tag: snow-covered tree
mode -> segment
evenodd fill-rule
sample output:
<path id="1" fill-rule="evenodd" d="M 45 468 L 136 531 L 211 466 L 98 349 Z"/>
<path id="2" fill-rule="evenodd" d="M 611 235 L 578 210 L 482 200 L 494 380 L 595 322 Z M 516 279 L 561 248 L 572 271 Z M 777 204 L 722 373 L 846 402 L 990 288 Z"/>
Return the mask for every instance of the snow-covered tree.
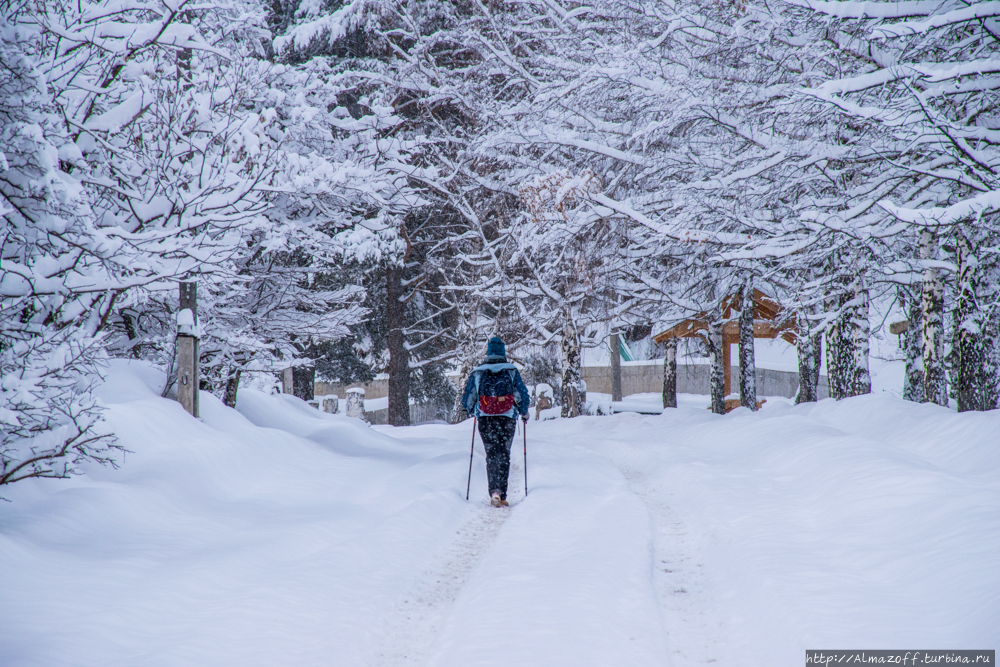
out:
<path id="1" fill-rule="evenodd" d="M 989 63 L 995 61 L 998 45 L 993 24 L 999 11 L 990 3 L 941 2 L 937 3 L 877 3 L 864 7 L 847 3 L 801 3 L 812 17 L 828 24 L 828 32 L 844 51 L 860 56 L 864 65 L 835 75 L 816 86 L 810 93 L 842 114 L 846 122 L 873 128 L 895 148 L 882 152 L 879 161 L 908 176 L 904 188 L 876 193 L 865 202 L 869 207 L 875 204 L 886 213 L 863 229 L 851 223 L 846 231 L 863 239 L 900 239 L 895 259 L 909 262 L 922 287 L 920 322 L 911 317 L 911 328 L 921 327 L 923 396 L 927 401 L 947 403 L 945 343 L 948 277 L 957 281 L 956 292 L 963 293 L 960 321 L 970 323 L 969 329 L 956 328 L 955 334 L 968 349 L 995 344 L 977 336 L 996 328 L 995 322 L 981 330 L 972 320 L 986 321 L 992 306 L 968 293 L 980 284 L 970 263 L 960 277 L 955 274 L 950 241 L 961 247 L 965 239 L 992 228 L 996 199 L 996 81 Z M 956 393 L 967 397 L 979 381 L 964 371 L 951 378 L 964 384 Z M 974 354 L 991 366 L 995 352 L 982 349 Z M 897 253 L 907 248 L 913 253 L 909 258 Z M 989 271 L 990 262 L 978 266 Z"/>
<path id="2" fill-rule="evenodd" d="M 0 480 L 0 486 L 33 477 L 66 477 L 87 461 L 112 462 L 118 445 L 101 424 L 101 406 L 91 393 L 105 356 L 98 330 L 114 304 L 117 272 L 124 271 L 89 214 L 91 204 L 81 183 L 66 171 L 78 155 L 51 95 L 44 68 L 43 38 L 34 26 L 19 25 L 9 6 L 0 13 L 0 265 Z"/>

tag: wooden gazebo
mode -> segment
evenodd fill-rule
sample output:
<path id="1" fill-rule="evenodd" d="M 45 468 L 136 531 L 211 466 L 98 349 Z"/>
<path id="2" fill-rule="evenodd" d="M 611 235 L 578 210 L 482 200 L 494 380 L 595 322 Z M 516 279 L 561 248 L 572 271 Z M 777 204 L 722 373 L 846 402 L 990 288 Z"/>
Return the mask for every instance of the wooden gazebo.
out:
<path id="1" fill-rule="evenodd" d="M 774 339 L 779 337 L 793 345 L 797 344 L 796 327 L 796 320 L 775 300 L 757 289 L 753 289 L 754 338 Z M 723 299 L 721 306 L 723 346 L 722 353 L 722 361 L 724 369 L 724 389 L 726 397 L 731 394 L 731 344 L 739 344 L 739 324 L 737 320 L 742 307 L 742 294 L 736 293 Z M 701 312 L 654 336 L 653 340 L 661 344 L 671 338 L 705 337 L 709 329 L 708 312 Z"/>

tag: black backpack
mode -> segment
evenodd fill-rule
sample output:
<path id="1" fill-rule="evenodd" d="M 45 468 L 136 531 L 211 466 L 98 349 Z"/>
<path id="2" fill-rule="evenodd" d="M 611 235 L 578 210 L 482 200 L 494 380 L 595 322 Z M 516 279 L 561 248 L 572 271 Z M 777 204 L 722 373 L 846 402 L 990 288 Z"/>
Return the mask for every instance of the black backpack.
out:
<path id="1" fill-rule="evenodd" d="M 487 370 L 482 371 L 479 383 L 479 398 L 478 403 L 479 411 L 485 415 L 502 415 L 507 413 L 515 407 L 514 400 L 514 390 L 513 371 L 506 369 L 495 373 Z"/>

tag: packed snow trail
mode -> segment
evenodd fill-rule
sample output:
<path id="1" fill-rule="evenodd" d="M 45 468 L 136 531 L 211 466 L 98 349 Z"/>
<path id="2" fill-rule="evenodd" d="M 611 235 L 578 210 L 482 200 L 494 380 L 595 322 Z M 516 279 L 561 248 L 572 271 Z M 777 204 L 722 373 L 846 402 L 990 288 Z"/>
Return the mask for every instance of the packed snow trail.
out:
<path id="1" fill-rule="evenodd" d="M 628 488 L 622 475 L 603 457 L 578 444 L 531 437 L 529 444 L 529 498 L 523 499 L 523 470 L 512 470 L 510 515 L 493 545 L 460 590 L 429 665 L 663 665 L 668 658 L 667 643 L 652 583 L 652 526 L 645 507 Z M 479 496 L 485 500 L 485 470 L 480 461 L 473 473 Z"/>
<path id="2" fill-rule="evenodd" d="M 13 502 L 0 505 L 0 662 L 4 667 L 347 666 L 676 665 L 799 665 L 807 647 L 996 647 L 1000 640 L 1000 519 L 1000 412 L 958 415 L 937 407 L 872 397 L 792 407 L 773 400 L 760 414 L 741 410 L 721 418 L 691 407 L 658 416 L 627 414 L 529 424 L 529 497 L 524 499 L 520 451 L 515 451 L 509 509 L 488 508 L 481 447 L 474 463 L 471 503 L 464 500 L 471 423 L 392 429 L 319 413 L 296 399 L 242 391 L 238 413 L 203 392 L 203 419 L 194 421 L 173 402 L 158 397 L 163 375 L 141 364 L 116 363 L 102 395 L 110 407 L 109 422 L 130 451 L 120 470 L 92 467 L 81 478 L 22 482 L 3 492 Z"/>

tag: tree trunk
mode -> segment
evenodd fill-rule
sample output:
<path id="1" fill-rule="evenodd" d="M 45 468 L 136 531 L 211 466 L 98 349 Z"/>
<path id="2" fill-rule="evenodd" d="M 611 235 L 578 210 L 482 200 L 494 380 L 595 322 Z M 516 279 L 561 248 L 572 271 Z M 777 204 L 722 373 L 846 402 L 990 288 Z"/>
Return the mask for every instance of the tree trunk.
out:
<path id="1" fill-rule="evenodd" d="M 960 226 L 956 231 L 956 247 L 958 270 L 956 289 L 957 295 L 953 333 L 956 358 L 955 391 L 959 412 L 991 410 L 996 406 L 996 370 L 994 366 L 994 338 L 991 334 L 979 302 L 979 261 L 975 254 L 974 245 Z"/>
<path id="2" fill-rule="evenodd" d="M 923 276 L 922 307 L 923 331 L 923 347 L 924 391 L 926 400 L 943 406 L 948 404 L 947 385 L 944 362 L 944 287 L 939 273 L 936 268 L 925 266 Z M 919 256 L 921 260 L 930 260 L 934 258 L 937 242 L 934 232 L 925 228 L 921 233 L 919 243 Z"/>
<path id="3" fill-rule="evenodd" d="M 386 270 L 387 295 L 386 310 L 387 332 L 387 346 L 389 354 L 388 373 L 388 399 L 387 422 L 394 426 L 405 426 L 410 424 L 409 395 L 409 353 L 405 346 L 404 327 L 405 305 L 402 301 L 404 293 L 402 282 L 402 268 L 391 267 Z"/>
<path id="4" fill-rule="evenodd" d="M 818 401 L 818 383 L 821 358 L 822 336 L 818 334 L 811 335 L 808 321 L 804 313 L 799 313 L 797 319 L 797 349 L 799 373 L 799 386 L 795 400 L 795 404 Z"/>
<path id="5" fill-rule="evenodd" d="M 904 376 L 903 399 L 920 403 L 925 402 L 922 353 L 922 304 L 919 295 L 922 291 L 922 286 L 918 285 L 915 290 L 916 294 L 908 288 L 901 287 L 898 292 L 898 297 L 904 310 L 908 315 L 908 328 L 902 335 L 902 345 L 905 355 L 905 367 Z"/>
<path id="6" fill-rule="evenodd" d="M 842 313 L 832 322 L 827 325 L 826 336 L 827 372 L 830 395 L 834 399 L 839 400 L 850 395 L 851 371 L 854 356 L 849 335 L 847 331 L 847 315 Z M 827 301 L 826 306 L 828 310 L 840 310 L 846 302 L 844 295 L 837 295 Z"/>
<path id="7" fill-rule="evenodd" d="M 619 334 L 611 334 L 610 339 L 609 348 L 612 379 L 612 388 L 611 386 L 612 401 L 621 401 L 623 397 L 622 392 L 621 353 Z"/>
<path id="8" fill-rule="evenodd" d="M 310 401 L 314 399 L 314 393 L 315 371 L 314 367 L 298 366 L 286 368 L 282 372 L 282 392 L 291 395 L 293 395 L 305 401 Z"/>
<path id="9" fill-rule="evenodd" d="M 662 402 L 664 408 L 677 408 L 677 365 L 676 361 L 677 343 L 677 338 L 671 338 L 666 341 L 665 345 L 664 376 L 662 394 Z"/>
<path id="10" fill-rule="evenodd" d="M 567 319 L 563 332 L 561 344 L 562 358 L 562 396 L 561 417 L 576 417 L 584 412 L 585 393 L 581 376 L 581 366 L 580 343 L 578 333 L 571 320 Z"/>
<path id="11" fill-rule="evenodd" d="M 138 332 L 135 325 L 135 322 L 130 314 L 121 311 L 120 315 L 122 319 L 124 328 L 129 339 L 129 349 L 131 356 L 135 359 L 141 359 L 141 343 Z"/>
<path id="12" fill-rule="evenodd" d="M 224 396 L 224 404 L 231 408 L 236 408 L 238 388 L 242 373 L 242 369 L 231 369 L 226 384 Z"/>
<path id="13" fill-rule="evenodd" d="M 741 300 L 741 310 L 739 320 L 739 368 L 740 378 L 739 382 L 741 406 L 755 411 L 757 399 L 755 373 L 754 335 L 753 328 L 753 285 L 752 276 L 749 276 L 744 285 Z"/>
<path id="14" fill-rule="evenodd" d="M 870 334 L 869 309 L 869 294 L 863 283 L 861 275 L 854 284 L 853 304 L 851 308 L 848 323 L 850 328 L 851 348 L 852 355 L 848 390 L 850 396 L 857 396 L 871 393 L 871 380 L 869 368 Z"/>
<path id="15" fill-rule="evenodd" d="M 710 382 L 711 411 L 716 414 L 725 414 L 725 383 L 723 363 L 723 335 L 721 317 L 720 313 L 714 312 L 712 321 L 709 326 L 708 344 L 711 357 Z"/>

